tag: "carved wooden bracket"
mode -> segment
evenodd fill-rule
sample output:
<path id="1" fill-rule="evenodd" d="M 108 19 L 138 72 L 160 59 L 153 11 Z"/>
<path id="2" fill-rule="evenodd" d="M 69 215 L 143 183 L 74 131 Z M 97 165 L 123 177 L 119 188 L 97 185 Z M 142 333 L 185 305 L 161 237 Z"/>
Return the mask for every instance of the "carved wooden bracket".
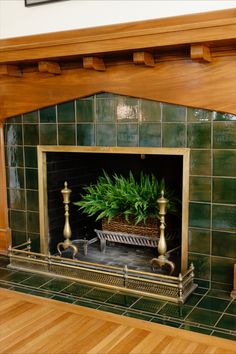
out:
<path id="1" fill-rule="evenodd" d="M 55 62 L 44 61 L 40 61 L 39 63 L 38 61 L 38 71 L 42 73 L 50 73 L 56 75 L 62 74 L 61 73 L 61 69 L 59 64 Z"/>
<path id="2" fill-rule="evenodd" d="M 133 62 L 136 64 L 144 64 L 145 66 L 154 67 L 155 65 L 155 63 L 154 58 L 152 54 L 148 52 L 134 52 L 133 55 Z"/>
<path id="3" fill-rule="evenodd" d="M 0 75 L 3 75 L 17 77 L 21 77 L 22 75 L 22 73 L 20 69 L 17 65 L 5 64 L 1 64 L 0 67 Z"/>
<path id="4" fill-rule="evenodd" d="M 204 62 L 211 62 L 212 58 L 211 57 L 211 53 L 209 47 L 208 47 L 205 45 L 191 45 L 190 54 L 192 60 L 194 60 Z"/>
<path id="5" fill-rule="evenodd" d="M 103 59 L 98 57 L 83 57 L 83 67 L 86 69 L 91 69 L 99 71 L 105 71 L 106 69 Z"/>

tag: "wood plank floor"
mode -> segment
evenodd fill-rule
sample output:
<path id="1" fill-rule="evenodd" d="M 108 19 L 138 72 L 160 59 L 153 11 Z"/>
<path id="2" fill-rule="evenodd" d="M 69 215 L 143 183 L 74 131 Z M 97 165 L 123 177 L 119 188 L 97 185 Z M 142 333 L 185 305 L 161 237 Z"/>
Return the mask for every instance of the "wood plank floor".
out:
<path id="1" fill-rule="evenodd" d="M 3 289 L 0 289 L 0 354 L 7 354 L 15 353 L 20 354 L 33 354 L 37 353 L 52 354 L 73 354 L 77 353 L 106 354 L 124 354 L 128 353 L 137 354 L 155 353 L 174 354 L 198 354 L 202 353 L 211 354 L 215 353 L 220 354 L 226 353 L 231 354 L 236 354 L 236 343 L 232 341 L 183 330 L 135 319 L 59 302 L 54 300 L 40 298 Z"/>

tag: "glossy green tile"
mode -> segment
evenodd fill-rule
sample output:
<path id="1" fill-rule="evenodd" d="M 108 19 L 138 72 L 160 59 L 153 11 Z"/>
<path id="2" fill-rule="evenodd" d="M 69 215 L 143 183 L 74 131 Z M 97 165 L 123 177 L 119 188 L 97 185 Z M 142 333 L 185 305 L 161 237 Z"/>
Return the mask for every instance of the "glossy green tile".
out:
<path id="1" fill-rule="evenodd" d="M 100 124 L 96 126 L 96 145 L 99 146 L 116 146 L 116 125 L 114 124 Z"/>
<path id="2" fill-rule="evenodd" d="M 209 123 L 204 123 L 200 124 L 196 123 L 189 123 L 187 129 L 187 146 L 191 148 L 202 148 L 209 149 L 211 146 L 211 124 Z"/>
<path id="3" fill-rule="evenodd" d="M 12 289 L 12 285 L 8 284 L 4 284 L 0 282 L 0 288 L 11 289 Z"/>
<path id="4" fill-rule="evenodd" d="M 194 290 L 194 294 L 197 294 L 204 295 L 210 290 L 207 288 L 198 287 Z M 196 279 L 194 282 L 196 283 Z"/>
<path id="5" fill-rule="evenodd" d="M 7 278 L 12 274 L 16 272 L 12 272 L 14 271 L 8 269 L 4 269 L 0 268 L 0 279 L 6 280 L 5 279 Z"/>
<path id="6" fill-rule="evenodd" d="M 144 122 L 160 122 L 161 120 L 161 103 L 156 101 L 152 101 L 143 99 L 140 100 L 141 108 L 140 106 L 141 114 L 141 121 Z"/>
<path id="7" fill-rule="evenodd" d="M 189 258 L 188 256 L 189 262 L 189 263 L 193 263 L 195 269 L 194 270 L 195 277 L 197 278 L 209 280 L 210 278 L 210 256 L 208 256 L 200 254 L 193 253 L 189 253 Z"/>
<path id="8" fill-rule="evenodd" d="M 226 310 L 225 312 L 232 315 L 236 315 L 236 301 L 234 300 Z"/>
<path id="9" fill-rule="evenodd" d="M 37 148 L 35 147 L 24 147 L 25 163 L 25 167 L 33 168 L 37 168 Z"/>
<path id="10" fill-rule="evenodd" d="M 230 284 L 228 284 L 216 282 L 211 281 L 211 285 L 212 289 L 216 289 L 226 291 L 229 293 L 230 293 L 232 289 L 232 285 Z"/>
<path id="11" fill-rule="evenodd" d="M 27 294 L 31 294 L 32 289 L 27 288 L 22 286 L 15 286 L 15 285 L 11 287 L 11 290 L 14 291 L 23 293 Z"/>
<path id="12" fill-rule="evenodd" d="M 169 104 L 163 104 L 162 113 L 162 118 L 163 122 L 184 122 L 186 119 L 186 107 L 182 106 L 175 105 Z"/>
<path id="13" fill-rule="evenodd" d="M 31 242 L 31 251 L 34 252 L 41 252 L 40 245 L 40 234 L 38 233 L 29 233 L 28 231 L 27 236 L 30 238 Z"/>
<path id="14" fill-rule="evenodd" d="M 95 288 L 93 289 L 84 295 L 82 296 L 85 298 L 92 299 L 97 301 L 104 302 L 110 298 L 113 294 L 114 293 L 110 291 L 97 288 Z"/>
<path id="15" fill-rule="evenodd" d="M 23 189 L 9 189 L 8 192 L 8 207 L 12 209 L 24 209 L 25 207 L 25 190 Z"/>
<path id="16" fill-rule="evenodd" d="M 12 230 L 11 237 L 12 241 L 12 245 L 13 247 L 21 244 L 25 242 L 26 242 L 27 238 L 26 232 L 24 232 Z M 1 273 L 0 276 L 1 278 Z"/>
<path id="17" fill-rule="evenodd" d="M 187 316 L 186 321 L 189 321 L 207 325 L 210 326 L 214 326 L 218 320 L 220 318 L 221 314 L 220 312 L 211 311 L 204 309 L 194 308 L 192 312 Z"/>
<path id="18" fill-rule="evenodd" d="M 38 191 L 27 190 L 26 192 L 27 204 L 27 210 L 36 211 L 40 210 L 39 209 L 39 204 Z"/>
<path id="19" fill-rule="evenodd" d="M 211 150 L 191 150 L 190 155 L 190 174 L 193 175 L 197 175 L 210 176 L 211 174 Z"/>
<path id="20" fill-rule="evenodd" d="M 56 123 L 56 106 L 51 106 L 40 110 L 40 123 Z"/>
<path id="21" fill-rule="evenodd" d="M 213 178 L 213 202 L 215 203 L 232 204 L 236 204 L 236 179 L 230 178 Z"/>
<path id="22" fill-rule="evenodd" d="M 141 123 L 139 127 L 139 146 L 148 147 L 160 147 L 161 145 L 161 124 L 159 123 Z"/>
<path id="23" fill-rule="evenodd" d="M 235 232 L 236 230 L 236 206 L 218 205 L 214 205 L 213 203 L 212 212 L 212 227 L 215 229 Z"/>
<path id="24" fill-rule="evenodd" d="M 225 310 L 229 303 L 229 301 L 213 297 L 207 296 L 203 298 L 197 305 L 198 308 L 201 308 L 214 311 L 223 312 Z"/>
<path id="25" fill-rule="evenodd" d="M 117 129 L 117 145 L 120 146 L 129 146 L 133 147 L 138 146 L 138 139 L 139 141 L 138 134 L 138 125 L 134 123 L 132 124 L 118 124 Z"/>
<path id="26" fill-rule="evenodd" d="M 73 303 L 76 305 L 77 305 L 90 308 L 97 309 L 99 306 L 99 304 L 90 302 L 89 301 L 77 300 L 77 301 Z"/>
<path id="27" fill-rule="evenodd" d="M 5 161 L 6 159 L 6 166 L 13 167 L 22 167 L 24 166 L 23 153 L 23 148 L 20 146 L 7 146 L 5 150 L 6 156 Z"/>
<path id="28" fill-rule="evenodd" d="M 232 300 L 232 298 L 230 296 L 230 292 L 225 291 L 217 289 L 210 289 L 207 295 L 208 296 L 219 298 L 221 299 Z"/>
<path id="29" fill-rule="evenodd" d="M 10 210 L 10 224 L 12 229 L 14 230 L 21 231 L 25 231 L 26 229 L 26 213 L 23 211 Z"/>
<path id="30" fill-rule="evenodd" d="M 116 111 L 116 115 L 118 122 L 123 122 L 127 123 L 134 122 L 138 122 L 140 113 L 140 110 L 139 99 L 123 96 L 118 96 L 117 99 L 116 108 L 115 106 Z"/>
<path id="31" fill-rule="evenodd" d="M 46 276 L 40 275 L 35 274 L 22 281 L 21 284 L 29 286 L 36 288 L 38 288 L 44 284 L 50 281 L 51 279 L 51 278 Z"/>
<path id="32" fill-rule="evenodd" d="M 214 122 L 213 125 L 213 148 L 216 149 L 235 149 L 236 147 L 236 141 L 235 137 L 236 133 L 236 122 Z"/>
<path id="33" fill-rule="evenodd" d="M 216 327 L 219 328 L 226 329 L 230 330 L 235 331 L 236 327 L 236 316 L 228 315 L 229 314 L 224 314 L 220 320 L 217 324 Z"/>
<path id="34" fill-rule="evenodd" d="M 211 178 L 209 177 L 190 177 L 190 200 L 193 201 L 211 201 Z"/>
<path id="35" fill-rule="evenodd" d="M 204 334 L 209 335 L 211 334 L 212 330 L 210 329 L 199 327 L 187 324 L 183 324 L 180 328 L 186 330 L 195 332 Z"/>
<path id="36" fill-rule="evenodd" d="M 57 145 L 57 128 L 56 124 L 41 124 L 40 127 L 40 145 Z"/>
<path id="37" fill-rule="evenodd" d="M 77 100 L 76 103 L 77 110 L 76 111 L 77 122 L 93 122 L 94 120 L 94 99 L 80 99 L 82 100 Z"/>
<path id="38" fill-rule="evenodd" d="M 37 212 L 31 211 L 27 211 L 27 228 L 28 232 L 39 233 L 39 213 Z"/>
<path id="39" fill-rule="evenodd" d="M 151 322 L 162 324 L 164 325 L 173 327 L 178 328 L 181 326 L 181 322 L 177 322 L 168 320 L 164 318 L 153 317 L 155 318 L 151 319 Z"/>
<path id="40" fill-rule="evenodd" d="M 192 311 L 193 307 L 185 305 L 170 303 L 168 303 L 158 311 L 158 314 L 163 315 L 169 317 L 181 319 L 187 318 L 185 317 Z"/>
<path id="41" fill-rule="evenodd" d="M 214 231 L 212 233 L 212 255 L 225 257 L 226 256 L 232 258 L 236 258 L 236 234 L 235 232 L 231 233 L 226 232 Z"/>
<path id="42" fill-rule="evenodd" d="M 188 122 L 200 122 L 198 123 L 205 122 L 211 122 L 214 116 L 214 112 L 207 110 L 195 108 L 187 108 L 187 118 Z"/>
<path id="43" fill-rule="evenodd" d="M 72 284 L 72 281 L 60 279 L 53 279 L 48 282 L 44 284 L 40 287 L 40 289 L 44 289 L 57 292 L 64 291 L 62 290 Z"/>
<path id="44" fill-rule="evenodd" d="M 234 121 L 236 120 L 236 116 L 234 115 L 225 113 L 215 112 L 214 119 L 216 121 Z"/>
<path id="45" fill-rule="evenodd" d="M 14 124 L 7 124 L 5 127 L 4 132 L 5 130 L 5 145 L 22 145 L 23 140 L 22 137 L 22 125 Z"/>
<path id="46" fill-rule="evenodd" d="M 74 101 L 70 101 L 72 102 L 61 103 L 63 104 L 58 104 L 57 108 L 58 116 L 58 122 L 61 123 L 67 122 L 65 123 L 74 122 L 75 122 L 75 105 Z"/>
<path id="47" fill-rule="evenodd" d="M 199 229 L 191 229 L 190 227 L 189 232 L 189 251 L 192 252 L 207 254 L 211 253 L 210 252 L 210 232 L 209 230 Z"/>
<path id="48" fill-rule="evenodd" d="M 112 99 L 106 98 L 107 99 L 97 97 L 96 100 L 96 118 L 97 122 L 102 123 L 115 123 L 116 119 L 115 105 L 115 101 L 112 97 Z"/>
<path id="49" fill-rule="evenodd" d="M 10 167 L 6 169 L 7 179 L 7 185 L 9 188 L 18 189 L 23 189 L 25 185 L 24 172 L 24 170 L 25 169 L 21 168 Z"/>
<path id="50" fill-rule="evenodd" d="M 194 306 L 202 299 L 202 295 L 198 294 L 191 294 L 187 299 L 185 303 L 185 305 Z"/>
<path id="51" fill-rule="evenodd" d="M 218 331 L 213 331 L 212 335 L 215 336 L 222 338 L 223 338 L 235 341 L 236 340 L 236 336 L 231 334 L 226 333 Z"/>
<path id="52" fill-rule="evenodd" d="M 15 272 L 13 273 L 8 275 L 5 279 L 6 281 L 16 283 L 20 283 L 25 280 L 29 278 L 32 274 L 30 273 L 19 272 Z"/>
<path id="53" fill-rule="evenodd" d="M 73 303 L 75 300 L 71 298 L 69 298 L 65 296 L 57 295 L 56 295 L 52 296 L 53 301 L 54 300 L 61 301 L 67 303 Z"/>
<path id="54" fill-rule="evenodd" d="M 36 169 L 27 168 L 25 169 L 26 179 L 26 188 L 29 189 L 33 189 L 37 190 L 38 188 L 38 170 Z"/>
<path id="55" fill-rule="evenodd" d="M 235 177 L 235 167 L 236 155 L 236 151 L 230 150 L 232 151 L 222 150 L 224 151 L 219 151 L 215 150 L 217 151 L 213 151 L 213 175 L 216 176 L 224 176 Z"/>
<path id="56" fill-rule="evenodd" d="M 227 283 L 232 284 L 233 276 L 233 268 L 235 261 L 235 259 L 220 257 L 213 256 L 212 258 L 211 256 L 211 270 L 212 276 L 211 274 L 212 281 L 223 283 Z"/>
<path id="57" fill-rule="evenodd" d="M 117 308 L 109 306 L 102 305 L 104 306 L 100 306 L 99 309 L 99 310 L 112 313 L 121 315 L 122 313 L 123 315 L 124 311 L 125 310 Z"/>
<path id="58" fill-rule="evenodd" d="M 37 124 L 24 124 L 23 126 L 24 144 L 24 145 L 28 145 L 35 146 L 39 144 L 39 125 Z"/>
<path id="59" fill-rule="evenodd" d="M 38 115 L 38 111 L 33 111 L 28 113 L 27 113 L 23 115 L 23 123 L 30 123 L 30 124 L 34 123 L 38 123 L 39 119 Z"/>
<path id="60" fill-rule="evenodd" d="M 72 284 L 63 290 L 63 293 L 66 294 L 79 297 L 84 295 L 85 294 L 92 289 L 90 288 L 92 287 L 77 283 L 74 283 Z"/>
<path id="61" fill-rule="evenodd" d="M 17 115 L 19 116 L 15 116 L 7 119 L 6 121 L 7 125 L 14 124 L 21 124 L 22 122 L 22 115 Z"/>
<path id="62" fill-rule="evenodd" d="M 124 313 L 123 316 L 134 318 L 135 318 L 146 321 L 150 321 L 152 318 L 152 316 L 150 315 L 148 315 L 141 313 L 134 312 L 128 311 Z"/>
<path id="63" fill-rule="evenodd" d="M 204 228 L 210 228 L 210 221 L 211 211 L 210 204 L 196 203 L 189 203 L 189 226 L 191 227 Z"/>
<path id="64" fill-rule="evenodd" d="M 132 308 L 135 309 L 151 313 L 153 314 L 157 312 L 165 303 L 164 301 L 158 300 L 154 300 L 146 298 L 141 298 L 141 299 L 137 301 L 133 306 L 132 304 Z"/>
<path id="65" fill-rule="evenodd" d="M 31 291 L 31 295 L 32 295 L 40 297 L 48 298 L 52 298 L 53 295 L 51 295 L 53 294 L 45 291 L 33 290 Z"/>
<path id="66" fill-rule="evenodd" d="M 199 286 L 198 287 L 202 288 L 206 288 L 209 289 L 210 287 L 210 281 L 208 280 L 199 279 L 195 279 L 195 283 Z"/>
<path id="67" fill-rule="evenodd" d="M 75 124 L 58 124 L 58 137 L 59 145 L 75 145 Z"/>
<path id="68" fill-rule="evenodd" d="M 186 127 L 184 123 L 179 123 L 173 124 L 163 124 L 162 127 L 162 146 L 165 147 L 186 147 Z"/>
<path id="69" fill-rule="evenodd" d="M 77 145 L 88 146 L 94 146 L 95 144 L 95 133 L 94 124 L 77 124 Z"/>
<path id="70" fill-rule="evenodd" d="M 116 305 L 119 305 L 125 307 L 129 307 L 139 299 L 137 296 L 128 295 L 126 294 L 122 294 L 118 293 L 118 294 L 111 295 L 113 296 L 107 300 L 107 304 L 108 303 Z"/>

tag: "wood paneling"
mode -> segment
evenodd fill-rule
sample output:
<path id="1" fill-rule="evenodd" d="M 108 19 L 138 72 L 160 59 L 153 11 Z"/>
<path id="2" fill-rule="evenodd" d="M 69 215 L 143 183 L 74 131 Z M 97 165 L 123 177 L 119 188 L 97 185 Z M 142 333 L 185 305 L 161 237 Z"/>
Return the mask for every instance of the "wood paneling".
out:
<path id="1" fill-rule="evenodd" d="M 1 353 L 51 353 L 88 353 L 99 354 L 117 353 L 121 354 L 173 353 L 178 354 L 209 353 L 234 354 L 236 350 L 236 344 L 232 341 L 200 334 L 134 319 L 68 304 L 18 293 L 0 288 L 0 313 L 1 317 L 0 330 L 0 339 Z"/>

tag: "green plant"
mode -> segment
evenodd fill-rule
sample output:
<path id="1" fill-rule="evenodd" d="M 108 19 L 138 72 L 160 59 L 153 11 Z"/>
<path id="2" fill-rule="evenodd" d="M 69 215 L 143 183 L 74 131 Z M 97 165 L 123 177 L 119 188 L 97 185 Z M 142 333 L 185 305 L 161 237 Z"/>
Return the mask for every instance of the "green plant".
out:
<path id="1" fill-rule="evenodd" d="M 96 184 L 92 184 L 84 188 L 85 192 L 79 201 L 73 204 L 78 205 L 80 210 L 90 216 L 96 216 L 96 220 L 99 220 L 103 218 L 108 218 L 108 222 L 113 218 L 119 216 L 124 217 L 127 222 L 133 221 L 137 224 L 141 222 L 146 222 L 149 217 L 159 217 L 159 213 L 157 199 L 160 198 L 161 192 L 164 189 L 165 196 L 169 201 L 167 205 L 167 211 L 171 214 L 178 214 L 178 201 L 173 192 L 167 189 L 163 178 L 160 182 L 153 174 L 149 175 L 142 173 L 141 172 L 139 180 L 136 180 L 130 170 L 128 178 L 123 177 L 125 176 L 115 174 L 111 177 L 103 170 L 103 175 L 99 177 Z"/>

